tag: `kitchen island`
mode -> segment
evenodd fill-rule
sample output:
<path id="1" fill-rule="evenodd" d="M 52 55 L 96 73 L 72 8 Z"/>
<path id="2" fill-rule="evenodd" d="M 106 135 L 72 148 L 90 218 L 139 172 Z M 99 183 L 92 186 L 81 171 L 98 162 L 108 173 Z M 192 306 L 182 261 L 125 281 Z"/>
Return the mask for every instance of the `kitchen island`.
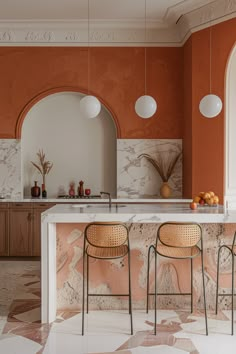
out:
<path id="1" fill-rule="evenodd" d="M 51 322 L 55 320 L 57 309 L 68 309 L 79 311 L 81 307 L 82 285 L 82 270 L 83 232 L 87 223 L 95 221 L 118 221 L 126 223 L 129 227 L 130 233 L 132 282 L 134 308 L 144 309 L 145 305 L 147 254 L 148 246 L 155 241 L 157 229 L 160 223 L 167 221 L 194 221 L 202 224 L 204 245 L 205 266 L 207 281 L 206 290 L 209 302 L 208 307 L 213 306 L 213 302 L 215 290 L 216 260 L 216 255 L 219 245 L 226 242 L 230 245 L 236 225 L 236 210 L 224 210 L 223 206 L 211 207 L 200 207 L 196 210 L 191 210 L 188 203 L 166 203 L 156 204 L 112 204 L 111 209 L 108 205 L 72 204 L 59 204 L 45 211 L 42 215 L 42 232 L 41 236 L 42 258 L 41 278 L 42 284 L 42 322 Z M 91 274 L 95 274 L 90 285 L 93 291 L 109 293 L 116 292 L 118 286 L 125 291 L 126 279 L 125 264 L 119 260 L 111 260 L 108 267 L 96 261 L 91 264 Z M 185 261 L 174 260 L 168 261 L 159 260 L 158 267 L 159 288 L 162 292 L 167 291 L 185 292 L 189 287 L 189 275 L 180 276 L 185 272 Z M 184 307 L 189 306 L 189 297 L 174 297 L 170 299 L 163 296 L 159 303 L 159 307 Z M 194 280 L 195 302 L 202 303 L 200 266 L 197 260 Z M 108 308 L 126 308 L 127 300 L 112 298 L 106 302 Z M 102 298 L 94 297 L 90 308 L 103 308 Z M 121 272 L 125 282 L 116 282 L 116 272 Z M 227 275 L 230 269 L 230 265 L 225 264 L 224 271 Z M 101 274 L 108 278 L 101 280 Z M 228 282 L 225 276 L 224 283 Z M 226 300 L 224 306 L 228 305 Z M 110 276 L 107 271 L 111 271 Z"/>

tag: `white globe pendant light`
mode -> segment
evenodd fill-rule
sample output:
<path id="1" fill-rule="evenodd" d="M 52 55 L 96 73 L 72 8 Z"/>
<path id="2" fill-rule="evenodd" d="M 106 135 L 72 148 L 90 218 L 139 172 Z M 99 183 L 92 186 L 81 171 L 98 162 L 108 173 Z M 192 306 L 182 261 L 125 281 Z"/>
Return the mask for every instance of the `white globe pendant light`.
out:
<path id="1" fill-rule="evenodd" d="M 87 118 L 93 118 L 97 117 L 101 110 L 101 104 L 100 102 L 96 97 L 91 95 L 86 95 L 88 96 L 84 96 L 80 101 L 80 111 L 83 116 Z"/>
<path id="2" fill-rule="evenodd" d="M 212 27 L 210 27 L 210 44 L 209 42 L 210 50 L 210 93 L 206 95 L 200 100 L 199 107 L 200 112 L 204 117 L 209 118 L 214 118 L 219 115 L 222 109 L 222 101 L 220 97 L 216 95 L 211 93 L 211 72 L 212 52 Z"/>
<path id="3" fill-rule="evenodd" d="M 199 109 L 202 115 L 207 118 L 213 118 L 215 117 L 221 112 L 222 108 L 222 102 L 220 98 L 216 95 L 212 94 L 208 94 L 202 98 L 199 105 Z"/>
<path id="4" fill-rule="evenodd" d="M 89 94 L 90 90 L 90 7 L 89 0 L 88 1 L 88 95 L 84 96 L 80 101 L 79 106 L 80 113 L 86 118 L 90 119 L 91 118 L 96 118 L 99 114 L 101 110 L 101 104 L 99 100 L 94 96 Z"/>
<path id="5" fill-rule="evenodd" d="M 138 98 L 135 104 L 135 110 L 139 117 L 144 118 L 144 119 L 152 117 L 155 113 L 157 109 L 157 104 L 154 98 L 153 97 L 148 95 L 145 95 Z"/>
<path id="6" fill-rule="evenodd" d="M 155 100 L 152 96 L 146 94 L 146 47 L 145 48 L 145 57 L 144 70 L 145 90 L 145 94 L 137 99 L 135 105 L 135 111 L 138 116 L 145 119 L 150 118 L 154 115 L 157 109 L 157 104 Z M 145 1 L 145 44 L 146 42 L 146 0 Z"/>

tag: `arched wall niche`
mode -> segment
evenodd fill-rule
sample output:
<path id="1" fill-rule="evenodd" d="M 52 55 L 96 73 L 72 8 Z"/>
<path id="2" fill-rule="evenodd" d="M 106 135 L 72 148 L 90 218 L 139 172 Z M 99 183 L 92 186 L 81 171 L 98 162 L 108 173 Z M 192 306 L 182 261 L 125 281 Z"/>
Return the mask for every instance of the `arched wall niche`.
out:
<path id="1" fill-rule="evenodd" d="M 30 100 L 29 100 L 20 113 L 18 118 L 17 121 L 15 133 L 16 140 L 21 138 L 22 125 L 24 121 L 25 117 L 31 108 L 39 101 L 48 96 L 56 93 L 65 92 L 75 92 L 82 94 L 87 94 L 87 89 L 86 91 L 80 88 L 72 86 L 63 86 L 59 87 L 55 87 L 45 91 L 41 92 L 34 97 Z M 121 138 L 121 131 L 119 122 L 115 114 L 111 108 L 110 105 L 101 98 L 96 95 L 96 96 L 104 106 L 110 113 L 116 127 L 116 130 L 117 138 Z M 93 94 L 92 91 L 91 94 Z"/>
<path id="2" fill-rule="evenodd" d="M 226 207 L 235 209 L 236 205 L 236 141 L 235 137 L 236 127 L 236 103 L 235 105 L 236 99 L 236 43 L 230 53 L 226 69 L 225 84 L 225 95 L 226 99 L 225 112 L 225 149 L 224 180 L 224 200 Z"/>
<path id="3" fill-rule="evenodd" d="M 83 179 L 85 188 L 90 188 L 92 195 L 98 195 L 102 189 L 109 192 L 116 197 L 116 142 L 118 129 L 111 114 L 104 105 L 98 117 L 94 119 L 86 119 L 79 114 L 79 101 L 85 94 L 71 88 L 62 91 L 57 88 L 40 94 L 31 100 L 23 110 L 18 120 L 17 131 L 21 139 L 21 153 L 22 179 L 23 193 L 24 197 L 30 196 L 30 189 L 33 185 L 34 181 L 38 181 L 39 187 L 42 183 L 42 178 L 30 161 L 32 161 L 38 164 L 37 152 L 41 149 L 45 152 L 46 160 L 53 162 L 53 167 L 50 172 L 46 177 L 46 186 L 48 198 L 54 198 L 61 194 L 68 194 L 70 183 L 74 181 L 76 195 L 79 181 Z"/>

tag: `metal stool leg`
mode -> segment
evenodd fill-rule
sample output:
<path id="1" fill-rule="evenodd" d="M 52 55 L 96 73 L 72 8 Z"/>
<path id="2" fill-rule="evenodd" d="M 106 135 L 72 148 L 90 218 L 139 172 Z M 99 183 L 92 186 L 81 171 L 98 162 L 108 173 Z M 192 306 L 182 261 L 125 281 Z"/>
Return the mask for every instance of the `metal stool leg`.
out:
<path id="1" fill-rule="evenodd" d="M 152 248 L 152 246 L 150 246 L 148 252 L 148 258 L 147 263 L 148 261 L 147 268 L 147 289 L 146 300 L 147 298 L 146 303 L 146 313 L 148 313 L 149 307 L 149 280 L 150 264 L 150 252 Z"/>
<path id="2" fill-rule="evenodd" d="M 191 265 L 191 313 L 193 313 L 193 260 L 191 257 L 190 261 Z"/>
<path id="3" fill-rule="evenodd" d="M 87 285 L 86 283 L 87 287 L 87 313 L 88 315 L 89 307 L 89 257 L 87 254 Z"/>
<path id="4" fill-rule="evenodd" d="M 234 255 L 232 251 L 232 308 L 231 312 L 232 310 L 231 317 L 231 335 L 235 334 L 234 333 Z"/>
<path id="5" fill-rule="evenodd" d="M 205 281 L 204 277 L 205 279 L 204 268 L 203 255 L 203 251 L 202 249 L 201 255 L 202 271 L 203 287 L 204 303 L 205 320 L 206 330 L 206 335 L 208 335 L 208 326 L 207 317 L 206 302 L 205 286 Z"/>
<path id="6" fill-rule="evenodd" d="M 154 317 L 155 315 L 154 326 L 154 335 L 156 335 L 156 331 L 157 317 L 156 309 L 157 305 L 156 307 L 157 303 L 156 305 L 157 299 L 157 254 L 155 251 L 155 292 L 154 290 L 155 296 L 154 294 L 155 298 L 155 312 Z"/>
<path id="7" fill-rule="evenodd" d="M 132 304 L 131 283 L 131 271 L 130 266 L 131 262 L 130 257 L 131 259 L 130 255 L 130 251 L 129 249 L 128 256 L 128 268 L 129 284 L 129 309 L 131 325 L 131 335 L 133 335 L 133 326 L 132 309 Z"/>
<path id="8" fill-rule="evenodd" d="M 85 260 L 86 256 L 84 251 L 83 253 L 83 281 L 82 298 L 82 337 L 84 334 L 84 311 L 85 313 L 84 308 L 85 296 Z"/>

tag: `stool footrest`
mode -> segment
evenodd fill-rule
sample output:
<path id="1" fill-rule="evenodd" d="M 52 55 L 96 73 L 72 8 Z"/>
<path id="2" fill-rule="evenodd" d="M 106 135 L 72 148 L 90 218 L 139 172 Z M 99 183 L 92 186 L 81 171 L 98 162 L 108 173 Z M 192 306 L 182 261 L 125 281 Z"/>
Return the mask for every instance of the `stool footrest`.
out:
<path id="1" fill-rule="evenodd" d="M 153 293 L 148 293 L 148 295 L 191 295 L 191 293 L 155 293 L 157 294 Z"/>
<path id="2" fill-rule="evenodd" d="M 87 296 L 129 296 L 129 294 L 87 294 Z"/>

